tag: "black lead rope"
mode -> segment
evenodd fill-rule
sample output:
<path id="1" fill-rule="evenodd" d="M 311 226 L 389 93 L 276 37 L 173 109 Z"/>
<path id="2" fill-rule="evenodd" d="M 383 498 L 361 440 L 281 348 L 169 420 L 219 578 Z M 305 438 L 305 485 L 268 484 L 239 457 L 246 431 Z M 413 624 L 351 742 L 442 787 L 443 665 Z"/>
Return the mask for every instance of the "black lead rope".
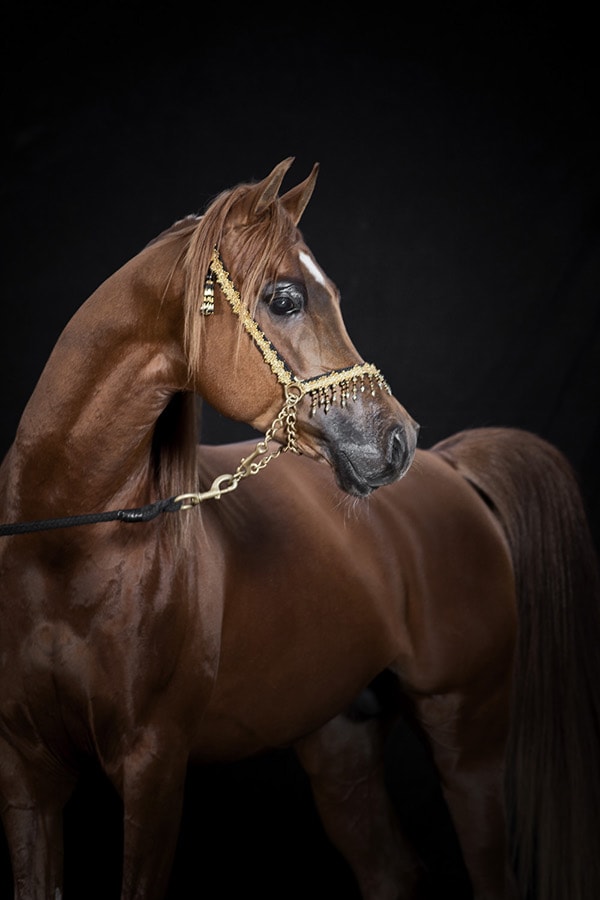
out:
<path id="1" fill-rule="evenodd" d="M 95 514 L 85 514 L 66 517 L 0 525 L 0 536 L 14 535 L 111 521 L 120 521 L 128 523 L 148 522 L 164 512 L 175 512 L 180 510 L 182 503 L 174 498 L 160 500 L 152 504 L 137 508 L 116 510 Z"/>

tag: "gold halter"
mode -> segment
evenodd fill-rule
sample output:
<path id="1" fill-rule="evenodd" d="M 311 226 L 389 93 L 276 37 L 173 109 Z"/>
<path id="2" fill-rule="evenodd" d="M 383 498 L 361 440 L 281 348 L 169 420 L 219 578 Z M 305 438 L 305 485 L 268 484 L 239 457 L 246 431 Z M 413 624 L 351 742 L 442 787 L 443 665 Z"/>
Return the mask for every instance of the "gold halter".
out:
<path id="1" fill-rule="evenodd" d="M 356 400 L 359 394 L 368 389 L 373 397 L 377 389 L 384 390 L 391 395 L 391 389 L 378 368 L 369 363 L 358 364 L 347 368 L 331 371 L 323 375 L 301 380 L 294 375 L 249 312 L 223 263 L 217 250 L 214 249 L 206 284 L 201 312 L 208 316 L 214 308 L 214 287 L 213 278 L 215 278 L 235 314 L 241 321 L 244 328 L 252 338 L 272 371 L 284 387 L 288 400 L 290 395 L 288 389 L 292 387 L 292 395 L 298 394 L 296 402 L 307 393 L 311 401 L 311 416 L 321 407 L 326 412 L 339 399 L 341 407 L 345 408 L 349 399 Z"/>
<path id="2" fill-rule="evenodd" d="M 345 408 L 349 399 L 354 400 L 368 389 L 373 397 L 378 389 L 391 393 L 391 389 L 379 370 L 373 364 L 365 363 L 338 370 L 333 370 L 323 375 L 301 380 L 294 375 L 249 312 L 223 264 L 217 249 L 214 249 L 205 285 L 203 301 L 200 308 L 201 315 L 211 315 L 214 311 L 214 281 L 215 277 L 232 310 L 256 344 L 265 360 L 283 387 L 285 395 L 285 402 L 280 412 L 252 453 L 242 460 L 234 473 L 219 475 L 208 490 L 200 493 L 186 493 L 174 498 L 180 509 L 188 509 L 210 499 L 217 499 L 237 488 L 241 480 L 250 475 L 255 475 L 271 461 L 287 450 L 301 455 L 296 436 L 296 406 L 307 393 L 311 399 L 311 416 L 322 407 L 326 413 L 339 397 L 340 407 Z M 269 452 L 269 444 L 282 428 L 286 436 L 286 445 L 280 444 L 276 450 Z"/>

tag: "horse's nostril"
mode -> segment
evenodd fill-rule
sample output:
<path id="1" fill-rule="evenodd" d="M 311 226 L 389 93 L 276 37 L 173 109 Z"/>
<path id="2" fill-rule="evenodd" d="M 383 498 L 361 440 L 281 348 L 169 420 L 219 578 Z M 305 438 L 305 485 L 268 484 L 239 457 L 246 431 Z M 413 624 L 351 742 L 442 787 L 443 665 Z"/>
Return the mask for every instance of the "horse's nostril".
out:
<path id="1" fill-rule="evenodd" d="M 407 446 L 405 430 L 403 426 L 399 425 L 392 429 L 392 430 L 388 447 L 388 457 L 390 462 L 394 464 L 398 464 L 406 454 Z"/>
<path id="2" fill-rule="evenodd" d="M 390 464 L 396 467 L 403 465 L 408 459 L 412 455 L 418 434 L 419 428 L 418 423 L 411 423 L 412 431 L 401 424 L 396 425 L 391 431 L 389 440 L 387 457 Z"/>

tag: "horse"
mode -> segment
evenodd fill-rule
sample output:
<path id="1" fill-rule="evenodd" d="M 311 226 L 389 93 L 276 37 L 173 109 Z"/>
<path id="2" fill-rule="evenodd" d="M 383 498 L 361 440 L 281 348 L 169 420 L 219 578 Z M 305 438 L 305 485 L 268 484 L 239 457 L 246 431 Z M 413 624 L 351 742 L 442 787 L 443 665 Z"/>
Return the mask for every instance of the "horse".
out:
<path id="1" fill-rule="evenodd" d="M 26 523 L 3 537 L 0 723 L 0 794 L 17 900 L 62 896 L 61 814 L 85 759 L 94 758 L 115 787 L 123 803 L 123 900 L 159 900 L 166 891 L 180 819 L 187 766 L 241 760 L 274 748 L 292 747 L 308 777 L 325 834 L 347 861 L 364 900 L 407 900 L 421 896 L 424 866 L 405 826 L 395 776 L 400 723 L 408 723 L 432 754 L 476 900 L 592 900 L 598 893 L 600 711 L 597 696 L 599 618 L 597 562 L 576 477 L 559 451 L 535 435 L 513 429 L 471 429 L 424 451 L 416 447 L 418 426 L 391 394 L 379 370 L 361 360 L 345 333 L 334 288 L 304 243 L 297 225 L 313 190 L 316 173 L 280 198 L 277 193 L 291 160 L 284 160 L 264 181 L 222 194 L 200 220 L 178 222 L 94 294 L 66 328 L 33 395 L 1 473 L 5 520 Z M 213 447 L 197 441 L 194 395 L 265 433 L 265 440 Z"/>
<path id="2" fill-rule="evenodd" d="M 202 215 L 185 216 L 153 240 L 107 280 L 78 309 L 58 339 L 24 411 L 0 471 L 0 618 L 0 801 L 16 900 L 60 900 L 64 889 L 63 810 L 89 760 L 94 760 L 117 792 L 123 806 L 122 900 L 158 900 L 165 895 L 178 834 L 186 773 L 190 763 L 241 758 L 268 748 L 295 744 L 343 710 L 391 657 L 393 645 L 376 607 L 363 616 L 354 590 L 355 618 L 341 642 L 329 594 L 333 578 L 321 589 L 316 572 L 312 582 L 321 604 L 302 608 L 303 597 L 287 603 L 287 622 L 277 607 L 300 548 L 292 544 L 274 561 L 266 544 L 254 559 L 255 536 L 229 531 L 215 511 L 199 514 L 202 504 L 216 506 L 283 454 L 311 456 L 331 467 L 343 492 L 359 498 L 405 475 L 415 454 L 418 425 L 396 399 L 378 367 L 361 359 L 344 326 L 337 289 L 317 262 L 297 227 L 317 181 L 318 163 L 304 180 L 280 196 L 282 182 L 294 159 L 289 156 L 260 181 L 240 184 L 217 195 Z M 219 472 L 206 490 L 199 475 L 197 397 L 228 418 L 244 422 L 265 436 L 231 472 Z M 374 644 L 366 653 L 354 654 L 368 628 Z"/>

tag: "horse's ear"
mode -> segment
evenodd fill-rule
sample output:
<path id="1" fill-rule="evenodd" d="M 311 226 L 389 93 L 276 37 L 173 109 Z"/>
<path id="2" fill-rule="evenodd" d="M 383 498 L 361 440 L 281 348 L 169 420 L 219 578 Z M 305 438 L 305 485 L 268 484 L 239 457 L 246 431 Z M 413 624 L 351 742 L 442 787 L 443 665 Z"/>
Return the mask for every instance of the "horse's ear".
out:
<path id="1" fill-rule="evenodd" d="M 304 211 L 312 195 L 319 169 L 319 163 L 315 163 L 309 176 L 302 182 L 290 190 L 279 199 L 292 219 L 297 226 Z"/>
<path id="2" fill-rule="evenodd" d="M 250 211 L 251 216 L 260 217 L 264 212 L 277 198 L 280 187 L 284 177 L 294 160 L 294 157 L 288 157 L 278 164 L 267 177 L 252 187 L 252 203 Z"/>

